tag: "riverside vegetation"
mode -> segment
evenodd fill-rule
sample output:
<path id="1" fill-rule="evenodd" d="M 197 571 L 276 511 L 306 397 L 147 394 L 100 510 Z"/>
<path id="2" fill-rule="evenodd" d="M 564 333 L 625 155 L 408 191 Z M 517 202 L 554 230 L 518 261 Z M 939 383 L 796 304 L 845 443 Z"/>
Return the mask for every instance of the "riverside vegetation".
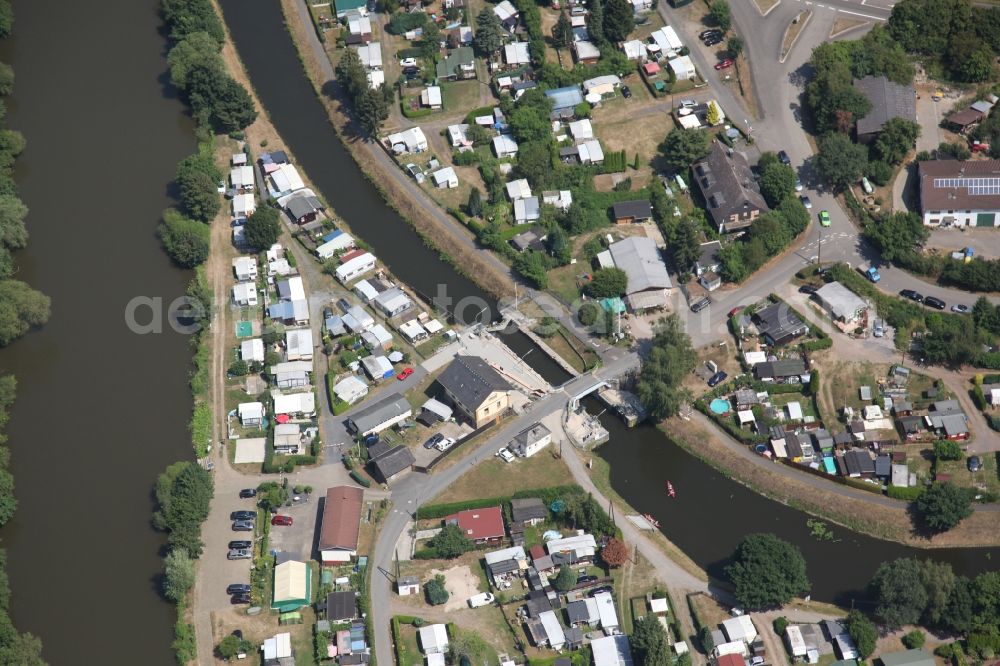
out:
<path id="1" fill-rule="evenodd" d="M 209 352 L 205 335 L 211 319 L 212 293 L 202 266 L 210 252 L 210 223 L 219 213 L 223 204 L 217 188 L 224 175 L 214 161 L 215 134 L 226 134 L 241 140 L 243 130 L 258 117 L 250 93 L 227 73 L 220 52 L 225 40 L 225 29 L 210 0 L 162 0 L 161 10 L 173 44 L 168 54 L 171 81 L 180 91 L 197 123 L 198 150 L 179 164 L 176 175 L 180 207 L 166 210 L 158 232 L 166 252 L 178 266 L 196 269 L 187 289 L 189 323 L 197 326 L 191 342 L 195 350 L 190 385 L 194 401 L 190 427 L 193 446 L 198 457 L 206 457 L 211 436 L 211 413 L 208 399 L 209 383 Z M 163 595 L 177 605 L 174 648 L 178 663 L 189 663 L 197 657 L 195 629 L 187 617 L 188 594 L 195 581 L 195 562 L 202 552 L 201 524 L 207 517 L 213 490 L 212 476 L 196 462 L 184 461 L 171 465 L 157 480 L 155 491 L 157 506 L 153 519 L 154 527 L 167 533 Z"/>

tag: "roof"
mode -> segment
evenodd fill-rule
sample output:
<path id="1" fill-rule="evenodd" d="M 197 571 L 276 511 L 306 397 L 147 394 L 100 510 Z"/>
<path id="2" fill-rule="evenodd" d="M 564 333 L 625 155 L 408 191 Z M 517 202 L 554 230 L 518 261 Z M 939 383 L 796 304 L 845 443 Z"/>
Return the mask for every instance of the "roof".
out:
<path id="1" fill-rule="evenodd" d="M 297 602 L 302 601 L 302 605 L 308 604 L 310 600 L 310 572 L 309 567 L 306 563 L 293 560 L 289 560 L 277 565 L 274 569 L 274 590 L 272 608 L 279 608 L 285 601 Z"/>
<path id="2" fill-rule="evenodd" d="M 425 654 L 445 652 L 449 644 L 449 641 L 445 625 L 439 623 L 422 627 L 418 629 L 418 633 L 421 646 Z"/>
<path id="3" fill-rule="evenodd" d="M 517 153 L 518 151 L 518 144 L 510 135 L 504 134 L 500 134 L 492 139 L 494 150 L 498 156 L 502 156 Z M 508 194 L 510 191 L 509 186 L 508 188 Z"/>
<path id="4" fill-rule="evenodd" d="M 518 11 L 509 0 L 504 0 L 498 4 L 492 9 L 501 21 L 505 21 L 518 15 Z"/>
<path id="5" fill-rule="evenodd" d="M 922 211 L 953 210 L 1000 210 L 1000 160 L 982 160 L 968 161 L 946 160 L 920 161 L 919 168 L 920 202 Z"/>
<path id="6" fill-rule="evenodd" d="M 361 45 L 356 48 L 361 61 L 364 66 L 370 68 L 382 67 L 382 55 L 380 42 L 374 41 L 366 45 Z"/>
<path id="7" fill-rule="evenodd" d="M 359 411 L 350 418 L 351 422 L 359 432 L 364 432 L 386 421 L 411 411 L 410 403 L 400 393 L 392 393 Z"/>
<path id="8" fill-rule="evenodd" d="M 514 200 L 521 198 L 531 197 L 531 190 L 527 180 L 522 178 L 517 180 L 511 181 L 505 184 L 508 197 Z"/>
<path id="9" fill-rule="evenodd" d="M 508 447 L 512 452 L 521 455 L 525 455 L 528 447 L 548 438 L 551 439 L 551 432 L 546 426 L 541 423 L 536 423 L 522 431 L 515 436 Z"/>
<path id="10" fill-rule="evenodd" d="M 538 498 L 511 499 L 511 512 L 512 520 L 516 523 L 523 523 L 524 521 L 536 519 L 546 519 L 548 516 L 548 510 L 542 500 Z"/>
<path id="11" fill-rule="evenodd" d="M 605 630 L 613 629 L 619 626 L 619 623 L 612 595 L 607 592 L 602 592 L 593 597 L 596 603 L 600 620 L 601 628 Z"/>
<path id="12" fill-rule="evenodd" d="M 837 318 L 851 318 L 858 312 L 865 309 L 868 305 L 860 297 L 839 282 L 830 282 L 817 290 L 816 295 L 830 312 Z"/>
<path id="13" fill-rule="evenodd" d="M 853 82 L 854 88 L 861 92 L 871 103 L 871 109 L 867 115 L 857 120 L 856 127 L 859 135 L 879 132 L 888 120 L 899 117 L 916 122 L 916 94 L 912 85 L 903 85 L 893 82 L 882 76 L 867 76 Z"/>
<path id="14" fill-rule="evenodd" d="M 782 344 L 806 332 L 809 327 L 785 304 L 779 301 L 753 314 L 753 319 L 761 333 L 771 340 L 775 344 Z"/>
<path id="15" fill-rule="evenodd" d="M 317 197 L 306 195 L 298 194 L 293 196 L 286 201 L 285 206 L 291 216 L 296 220 L 317 211 L 322 207 L 320 202 Z"/>
<path id="16" fill-rule="evenodd" d="M 579 60 L 595 59 L 600 57 L 600 51 L 594 43 L 588 40 L 579 40 L 573 42 L 572 46 Z"/>
<path id="17" fill-rule="evenodd" d="M 436 73 L 439 78 L 448 78 L 457 75 L 457 71 L 464 65 L 468 65 L 474 63 L 474 52 L 471 47 L 463 46 L 454 50 L 445 58 L 437 63 L 436 68 Z"/>
<path id="18" fill-rule="evenodd" d="M 750 642 L 757 637 L 758 633 L 750 617 L 746 615 L 740 615 L 742 616 L 732 617 L 722 622 L 722 627 L 724 632 L 730 641 L 743 640 Z"/>
<path id="19" fill-rule="evenodd" d="M 324 506 L 319 542 L 319 550 L 333 549 L 356 550 L 358 544 L 359 530 L 364 494 L 361 488 L 349 486 L 336 486 L 328 489 Z"/>
<path id="20" fill-rule="evenodd" d="M 590 120 L 586 118 L 571 122 L 568 125 L 569 132 L 573 138 L 577 140 L 594 138 L 593 128 Z"/>
<path id="21" fill-rule="evenodd" d="M 699 245 L 699 256 L 697 262 L 701 268 L 706 269 L 718 265 L 720 261 L 718 256 L 721 249 L 721 242 L 717 240 L 708 242 Z"/>
<path id="22" fill-rule="evenodd" d="M 740 654 L 732 653 L 719 656 L 716 660 L 716 666 L 746 666 L 746 661 Z"/>
<path id="23" fill-rule="evenodd" d="M 274 635 L 274 637 L 265 639 L 262 646 L 262 650 L 265 661 L 276 660 L 290 658 L 292 653 L 290 633 L 286 632 Z"/>
<path id="24" fill-rule="evenodd" d="M 781 359 L 774 361 L 760 363 L 754 366 L 754 371 L 759 378 L 782 378 L 795 376 L 804 374 L 807 372 L 805 361 L 801 359 Z"/>
<path id="25" fill-rule="evenodd" d="M 356 615 L 357 604 L 356 606 L 357 596 L 355 591 L 339 591 L 328 593 L 326 600 L 326 605 L 327 619 L 332 620 L 340 620 L 353 619 Z"/>
<path id="26" fill-rule="evenodd" d="M 667 289 L 673 287 L 664 262 L 653 240 L 645 237 L 633 236 L 609 245 L 609 250 L 616 266 L 627 274 L 628 278 L 627 289 L 627 294 L 653 289 Z"/>
<path id="27" fill-rule="evenodd" d="M 437 379 L 447 392 L 467 410 L 473 412 L 485 402 L 491 394 L 497 391 L 510 391 L 513 387 L 495 370 L 479 357 L 473 356 L 458 355 Z"/>
<path id="28" fill-rule="evenodd" d="M 948 115 L 945 119 L 948 123 L 964 127 L 980 121 L 984 117 L 984 113 L 970 106 L 966 108 Z"/>
<path id="29" fill-rule="evenodd" d="M 506 63 L 512 65 L 522 65 L 530 63 L 530 57 L 527 42 L 514 42 L 504 46 L 504 58 Z"/>
<path id="30" fill-rule="evenodd" d="M 545 91 L 545 95 L 551 99 L 553 103 L 553 110 L 572 108 L 576 106 L 584 101 L 582 92 L 579 84 L 556 89 L 552 89 Z"/>
<path id="31" fill-rule="evenodd" d="M 633 662 L 628 637 L 622 634 L 607 636 L 595 639 L 590 644 L 592 649 L 594 666 L 632 666 Z"/>
<path id="32" fill-rule="evenodd" d="M 533 221 L 540 218 L 540 204 L 538 196 L 532 196 L 528 197 L 520 198 L 514 200 L 514 208 L 515 220 L 520 223 Z"/>
<path id="33" fill-rule="evenodd" d="M 884 654 L 880 657 L 884 666 L 934 666 L 935 662 L 934 657 L 927 650 L 918 649 L 909 650 Z"/>
<path id="34" fill-rule="evenodd" d="M 718 141 L 714 141 L 708 156 L 693 165 L 695 180 L 705 200 L 709 213 L 717 226 L 721 226 L 730 221 L 730 215 L 739 215 L 751 210 L 767 211 L 768 207 L 759 191 L 747 160 L 741 153 L 735 151 L 730 155 L 727 148 Z"/>
<path id="35" fill-rule="evenodd" d="M 513 546 L 506 548 L 488 552 L 484 554 L 484 559 L 488 565 L 510 560 L 525 561 L 526 555 L 523 546 Z"/>
<path id="36" fill-rule="evenodd" d="M 407 447 L 402 444 L 393 448 L 387 452 L 371 460 L 372 465 L 382 478 L 383 480 L 387 480 L 414 464 L 415 458 Z"/>
<path id="37" fill-rule="evenodd" d="M 615 219 L 631 218 L 640 219 L 649 219 L 652 215 L 652 208 L 651 203 L 647 200 L 631 200 L 617 203 L 613 205 L 613 215 Z"/>
<path id="38" fill-rule="evenodd" d="M 562 626 L 552 609 L 539 613 L 539 618 L 550 646 L 555 650 L 565 644 L 565 637 Z"/>
<path id="39" fill-rule="evenodd" d="M 505 528 L 501 508 L 498 506 L 464 510 L 445 518 L 446 524 L 455 524 L 463 531 L 466 537 L 474 541 L 479 540 L 502 538 L 505 534 Z"/>
<path id="40" fill-rule="evenodd" d="M 585 599 L 581 599 L 568 603 L 566 607 L 568 621 L 571 624 L 583 623 L 590 624 L 596 621 L 599 617 L 596 601 L 590 598 Z"/>

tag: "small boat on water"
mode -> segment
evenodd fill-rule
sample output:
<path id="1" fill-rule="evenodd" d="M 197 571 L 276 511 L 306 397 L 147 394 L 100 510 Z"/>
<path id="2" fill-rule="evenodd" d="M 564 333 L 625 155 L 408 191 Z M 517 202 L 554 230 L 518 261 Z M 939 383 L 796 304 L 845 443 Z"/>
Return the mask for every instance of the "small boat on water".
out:
<path id="1" fill-rule="evenodd" d="M 676 493 L 672 483 L 668 480 L 666 483 L 666 490 L 669 497 L 674 498 L 676 497 Z"/>
<path id="2" fill-rule="evenodd" d="M 657 520 L 647 513 L 648 514 L 642 514 L 642 517 L 651 525 L 655 528 L 659 528 L 660 525 L 658 520 Z"/>

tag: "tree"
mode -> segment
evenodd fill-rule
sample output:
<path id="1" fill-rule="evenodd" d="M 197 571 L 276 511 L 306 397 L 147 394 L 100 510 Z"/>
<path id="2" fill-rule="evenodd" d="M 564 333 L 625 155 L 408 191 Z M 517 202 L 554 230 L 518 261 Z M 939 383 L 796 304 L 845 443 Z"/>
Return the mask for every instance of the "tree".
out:
<path id="1" fill-rule="evenodd" d="M 552 582 L 553 587 L 560 592 L 566 592 L 572 589 L 576 584 L 576 576 L 572 569 L 564 563 L 560 568 L 558 574 Z"/>
<path id="2" fill-rule="evenodd" d="M 929 231 L 918 214 L 909 212 L 898 212 L 881 217 L 876 223 L 868 225 L 865 229 L 865 236 L 879 248 L 882 258 L 888 261 L 896 261 L 911 253 L 929 238 Z"/>
<path id="3" fill-rule="evenodd" d="M 11 94 L 14 88 L 15 76 L 13 68 L 5 63 L 0 63 L 0 96 L 7 96 Z"/>
<path id="4" fill-rule="evenodd" d="M 370 136 L 377 135 L 383 122 L 388 118 L 389 112 L 387 100 L 381 89 L 375 89 L 367 86 L 358 93 L 354 100 L 355 110 L 359 122 L 366 133 Z"/>
<path id="5" fill-rule="evenodd" d="M 17 503 L 14 493 L 15 488 L 13 475 L 5 468 L 0 468 L 0 526 L 5 525 L 13 516 L 16 511 Z"/>
<path id="6" fill-rule="evenodd" d="M 548 234 L 546 242 L 550 254 L 560 266 L 569 264 L 572 258 L 572 246 L 566 233 L 561 227 L 555 226 Z"/>
<path id="7" fill-rule="evenodd" d="M 21 281 L 8 279 L 0 281 L 0 346 L 4 346 L 28 332 L 32 327 L 44 324 L 49 319 L 51 302 L 49 297 L 38 291 L 33 289 L 26 283 Z"/>
<path id="8" fill-rule="evenodd" d="M 337 79 L 347 92 L 352 100 L 362 91 L 369 87 L 364 66 L 361 61 L 357 51 L 353 49 L 346 49 L 337 66 L 335 72 Z"/>
<path id="9" fill-rule="evenodd" d="M 806 563 L 798 548 L 772 534 L 757 534 L 748 535 L 738 546 L 732 562 L 724 571 L 735 589 L 735 596 L 745 609 L 759 610 L 783 606 L 793 598 L 808 592 L 810 586 L 806 573 Z"/>
<path id="10" fill-rule="evenodd" d="M 966 32 L 952 37 L 947 53 L 947 60 L 948 66 L 953 76 L 960 81 L 973 82 L 980 82 L 989 80 L 994 74 L 994 52 L 987 43 L 970 33 Z"/>
<path id="11" fill-rule="evenodd" d="M 473 187 L 469 195 L 467 203 L 467 212 L 470 216 L 475 217 L 481 216 L 483 211 L 482 196 L 478 187 Z"/>
<path id="12" fill-rule="evenodd" d="M 878 636 L 878 630 L 874 623 L 860 611 L 856 610 L 851 610 L 847 617 L 847 630 L 856 647 L 861 658 L 866 659 L 874 652 Z"/>
<path id="13" fill-rule="evenodd" d="M 964 456 L 964 452 L 961 445 L 957 442 L 953 440 L 941 440 L 933 442 L 933 452 L 936 459 L 941 460 L 961 460 Z"/>
<path id="14" fill-rule="evenodd" d="M 604 9 L 603 0 L 588 0 L 587 5 L 588 13 L 586 17 L 586 28 L 591 41 L 598 45 L 603 44 L 607 39 L 604 33 Z"/>
<path id="15" fill-rule="evenodd" d="M 635 27 L 633 5 L 627 0 L 607 0 L 604 8 L 603 31 L 607 40 L 615 43 L 625 41 Z"/>
<path id="16" fill-rule="evenodd" d="M 445 586 L 445 579 L 443 575 L 438 574 L 425 584 L 425 590 L 429 604 L 434 605 L 441 605 L 446 603 L 450 596 Z"/>
<path id="17" fill-rule="evenodd" d="M 682 274 L 686 273 L 692 270 L 700 255 L 700 246 L 702 239 L 701 225 L 694 218 L 683 218 L 674 226 L 670 235 L 670 247 L 672 251 L 677 271 Z"/>
<path id="18" fill-rule="evenodd" d="M 670 653 L 668 634 L 655 614 L 648 613 L 634 622 L 632 634 L 630 638 L 631 646 L 637 657 L 639 666 L 671 666 L 673 660 Z"/>
<path id="19" fill-rule="evenodd" d="M 625 293 L 627 286 L 627 274 L 622 270 L 618 268 L 602 268 L 594 272 L 592 280 L 586 285 L 585 290 L 590 297 L 597 298 L 608 298 L 620 296 Z"/>
<path id="20" fill-rule="evenodd" d="M 458 557 L 472 549 L 473 545 L 458 526 L 453 524 L 449 524 L 444 526 L 440 532 L 430 540 L 429 545 L 437 552 L 440 557 L 447 559 L 452 559 Z"/>
<path id="21" fill-rule="evenodd" d="M 708 106 L 706 113 L 706 122 L 711 126 L 717 125 L 721 119 L 720 109 L 714 100 L 710 100 Z"/>
<path id="22" fill-rule="evenodd" d="M 611 568 L 616 568 L 621 566 L 627 562 L 629 558 L 629 552 L 627 546 L 621 541 L 616 538 L 611 538 L 601 550 L 601 559 Z"/>
<path id="23" fill-rule="evenodd" d="M 211 154 L 198 153 L 182 160 L 177 169 L 176 178 L 179 187 L 182 206 L 189 217 L 204 222 L 212 220 L 221 209 L 221 199 L 217 190 L 218 184 L 222 179 L 222 173 L 214 163 Z"/>
<path id="24" fill-rule="evenodd" d="M 496 652 L 480 635 L 468 630 L 459 630 L 449 643 L 450 663 L 461 666 L 466 665 L 470 666 L 486 664 L 495 659 Z"/>
<path id="25" fill-rule="evenodd" d="M 944 532 L 954 527 L 964 519 L 972 514 L 972 497 L 970 491 L 948 482 L 943 484 L 934 484 L 919 496 L 914 504 L 915 512 L 918 522 L 930 532 Z"/>
<path id="26" fill-rule="evenodd" d="M 565 521 L 576 528 L 581 529 L 596 535 L 610 535 L 615 533 L 615 527 L 609 516 L 590 494 L 577 493 L 565 498 L 565 505 L 561 514 Z"/>
<path id="27" fill-rule="evenodd" d="M 244 129 L 256 120 L 257 113 L 252 99 L 244 87 L 223 72 L 205 63 L 194 66 L 187 74 L 188 97 L 196 116 L 200 119 L 210 122 L 215 129 L 224 133 L 231 133 Z"/>
<path id="28" fill-rule="evenodd" d="M 156 508 L 153 518 L 153 527 L 168 532 L 168 543 L 171 548 L 183 548 L 189 556 L 197 558 L 201 553 L 202 547 L 200 536 L 201 523 L 207 518 L 210 502 L 214 492 L 212 478 L 208 471 L 194 462 L 180 462 L 170 466 L 158 477 L 154 490 L 156 501 Z"/>
<path id="29" fill-rule="evenodd" d="M 434 21 L 428 21 L 423 28 L 423 32 L 421 36 L 420 49 L 423 57 L 433 61 L 440 51 L 441 37 L 441 30 L 438 24 Z"/>
<path id="30" fill-rule="evenodd" d="M 250 247 L 263 251 L 268 249 L 277 242 L 281 235 L 282 229 L 279 219 L 279 210 L 269 205 L 264 205 L 257 209 L 248 219 L 244 226 L 245 238 Z"/>
<path id="31" fill-rule="evenodd" d="M 240 654 L 251 652 L 252 647 L 249 642 L 234 635 L 230 634 L 223 639 L 217 646 L 217 650 L 220 656 L 224 659 L 230 660 Z"/>
<path id="32" fill-rule="evenodd" d="M 893 561 L 881 564 L 870 582 L 869 587 L 878 604 L 875 611 L 876 617 L 891 628 L 897 628 L 907 624 L 915 624 L 919 623 L 928 605 L 928 595 L 923 583 L 922 563 L 913 558 L 900 558 Z"/>
<path id="33" fill-rule="evenodd" d="M 161 6 L 165 20 L 171 29 L 171 38 L 176 41 L 181 41 L 188 35 L 197 32 L 206 32 L 221 45 L 225 40 L 225 32 L 221 21 L 209 0 L 163 0 Z"/>
<path id="34" fill-rule="evenodd" d="M 658 321 L 649 355 L 642 365 L 637 386 L 638 395 L 654 419 L 661 420 L 676 414 L 682 402 L 690 400 L 690 392 L 681 387 L 683 382 L 694 368 L 697 361 L 697 356 L 678 316 L 673 313 Z"/>
<path id="35" fill-rule="evenodd" d="M 553 165 L 551 145 L 551 140 L 546 137 L 541 140 L 531 141 L 519 147 L 516 170 L 518 175 L 528 180 L 532 186 L 538 187 L 550 176 L 553 170 Z M 518 115 L 519 120 L 523 117 Z"/>
<path id="36" fill-rule="evenodd" d="M 568 15 L 565 11 L 561 11 L 552 32 L 552 38 L 553 46 L 558 49 L 567 48 L 573 43 L 573 34 L 571 21 Z"/>
<path id="37" fill-rule="evenodd" d="M 168 553 L 164 560 L 165 565 L 164 588 L 164 593 L 167 598 L 175 603 L 181 601 L 194 584 L 196 575 L 193 561 L 184 549 L 177 548 Z"/>
<path id="38" fill-rule="evenodd" d="M 697 635 L 698 644 L 705 654 L 711 654 L 715 646 L 714 637 L 713 638 L 711 627 L 706 625 L 701 627 Z"/>
<path id="39" fill-rule="evenodd" d="M 10 36 L 12 29 L 14 18 L 13 13 L 13 9 L 11 4 L 11 0 L 2 0 L 0 3 L 0 39 Z"/>
<path id="40" fill-rule="evenodd" d="M 491 8 L 484 8 L 476 17 L 476 29 L 473 40 L 473 45 L 480 55 L 488 57 L 499 51 L 503 44 L 504 31 L 501 22 Z"/>
<path id="41" fill-rule="evenodd" d="M 727 44 L 727 49 L 731 58 L 736 59 L 741 55 L 744 49 L 744 43 L 742 38 L 734 35 L 729 38 Z"/>
<path id="42" fill-rule="evenodd" d="M 923 647 L 927 636 L 921 630 L 914 630 L 909 632 L 902 637 L 902 641 L 905 647 L 909 649 L 919 649 Z"/>
<path id="43" fill-rule="evenodd" d="M 896 117 L 885 123 L 874 144 L 874 151 L 880 160 L 895 165 L 901 162 L 909 151 L 913 149 L 920 134 L 920 126 L 915 122 L 904 118 Z"/>
<path id="44" fill-rule="evenodd" d="M 867 163 L 867 151 L 863 145 L 854 144 L 846 135 L 834 133 L 822 137 L 819 144 L 819 153 L 816 160 L 818 172 L 827 184 L 838 190 L 843 190 L 850 184 L 857 181 L 861 177 Z"/>
<path id="45" fill-rule="evenodd" d="M 5 247 L 13 249 L 22 248 L 27 244 L 28 234 L 24 222 L 28 209 L 18 197 L 13 195 L 0 195 L 0 241 Z"/>
<path id="46" fill-rule="evenodd" d="M 761 169 L 760 184 L 760 190 L 766 201 L 771 208 L 775 208 L 787 197 L 791 196 L 795 191 L 797 176 L 792 168 L 776 160 L 767 164 Z"/>
<path id="47" fill-rule="evenodd" d="M 166 251 L 173 261 L 178 265 L 185 268 L 192 268 L 203 263 L 207 259 L 209 252 L 210 228 L 203 223 L 186 218 L 174 209 L 167 209 L 163 215 L 163 221 L 157 230 Z"/>
<path id="48" fill-rule="evenodd" d="M 893 170 L 891 165 L 881 160 L 873 160 L 868 163 L 865 172 L 867 177 L 875 184 L 881 186 L 887 185 L 892 177 Z"/>
<path id="49" fill-rule="evenodd" d="M 207 66 L 224 72 L 224 65 L 219 52 L 221 44 L 206 32 L 195 32 L 188 35 L 171 49 L 167 57 L 170 70 L 171 83 L 181 90 L 186 90 L 188 82 L 188 74 L 196 65 Z"/>
<path id="50" fill-rule="evenodd" d="M 534 250 L 529 250 L 518 255 L 515 259 L 513 265 L 514 269 L 523 277 L 533 283 L 537 288 L 542 289 L 547 288 L 547 272 L 548 268 L 545 255 Z"/>
<path id="51" fill-rule="evenodd" d="M 731 27 L 732 20 L 731 15 L 731 10 L 727 0 L 713 0 L 711 7 L 710 14 L 712 18 L 721 30 L 728 32 Z"/>
<path id="52" fill-rule="evenodd" d="M 708 155 L 710 148 L 708 135 L 702 131 L 691 129 L 674 128 L 667 136 L 659 148 L 664 160 L 669 167 L 679 171 L 685 170 L 698 160 Z"/>

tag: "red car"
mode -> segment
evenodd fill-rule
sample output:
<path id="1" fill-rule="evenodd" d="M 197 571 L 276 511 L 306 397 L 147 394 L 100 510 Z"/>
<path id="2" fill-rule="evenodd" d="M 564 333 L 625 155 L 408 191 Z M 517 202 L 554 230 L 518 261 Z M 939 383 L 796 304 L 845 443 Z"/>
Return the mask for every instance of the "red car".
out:
<path id="1" fill-rule="evenodd" d="M 397 380 L 402 381 L 408 377 L 413 374 L 413 369 L 410 367 L 406 367 L 399 372 L 397 376 Z"/>
<path id="2" fill-rule="evenodd" d="M 716 70 L 721 70 L 726 69 L 732 66 L 734 61 L 731 59 L 727 58 L 718 63 L 714 66 Z"/>
<path id="3" fill-rule="evenodd" d="M 275 515 L 271 521 L 271 526 L 289 526 L 293 525 L 293 519 L 291 516 L 281 515 Z"/>

